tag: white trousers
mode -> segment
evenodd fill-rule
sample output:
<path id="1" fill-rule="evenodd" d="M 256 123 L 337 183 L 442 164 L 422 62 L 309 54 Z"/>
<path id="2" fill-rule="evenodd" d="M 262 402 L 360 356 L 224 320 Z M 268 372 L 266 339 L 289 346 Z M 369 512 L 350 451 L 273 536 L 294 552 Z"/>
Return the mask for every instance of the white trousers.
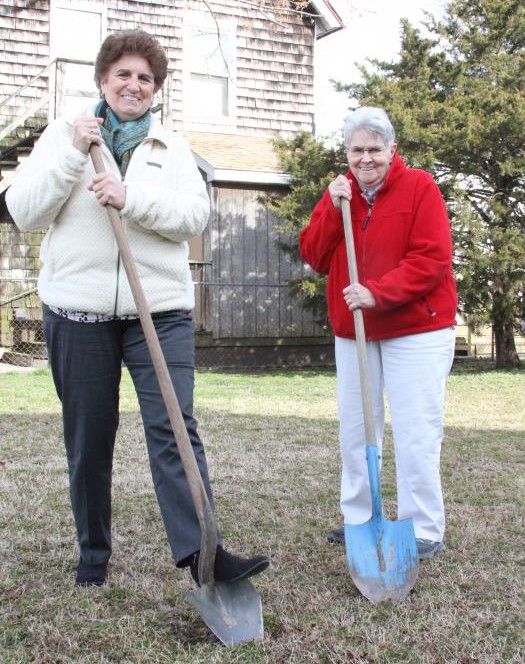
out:
<path id="1" fill-rule="evenodd" d="M 446 380 L 453 362 L 455 333 L 453 327 L 421 334 L 409 335 L 377 342 L 367 342 L 368 369 L 372 389 L 376 435 L 380 456 L 384 431 L 385 409 L 384 394 L 387 399 L 391 417 L 396 470 L 398 519 L 412 517 L 417 538 L 440 541 L 444 538 L 445 520 L 440 474 L 440 458 L 443 435 L 443 420 Z M 365 452 L 366 447 L 356 342 L 336 336 L 335 345 L 337 376 L 337 395 L 340 425 L 340 441 L 342 458 L 341 509 L 345 524 L 359 524 L 368 521 L 371 516 L 371 500 Z"/>

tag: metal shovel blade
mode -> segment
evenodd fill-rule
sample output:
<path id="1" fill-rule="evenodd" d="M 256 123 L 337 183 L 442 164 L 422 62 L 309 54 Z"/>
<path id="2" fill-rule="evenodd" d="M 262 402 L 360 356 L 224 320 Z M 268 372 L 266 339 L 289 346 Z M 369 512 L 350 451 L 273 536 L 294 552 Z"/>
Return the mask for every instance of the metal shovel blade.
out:
<path id="1" fill-rule="evenodd" d="M 356 525 L 344 524 L 347 561 L 351 577 L 359 591 L 369 600 L 376 603 L 387 600 L 398 603 L 406 597 L 415 584 L 418 574 L 418 557 L 413 523 L 411 519 L 396 521 L 390 521 L 383 519 L 379 485 L 379 467 L 376 446 L 367 446 L 367 458 L 372 497 L 372 518 L 363 524 Z"/>
<path id="2" fill-rule="evenodd" d="M 216 582 L 205 584 L 197 590 L 189 593 L 188 598 L 211 630 L 225 645 L 230 646 L 246 641 L 263 639 L 263 620 L 261 599 L 255 588 L 249 579 L 245 579 L 230 583 Z"/>
<path id="3" fill-rule="evenodd" d="M 408 594 L 414 585 L 418 575 L 417 552 L 413 544 L 415 540 L 412 520 L 406 520 L 391 522 L 383 519 L 379 522 L 370 521 L 359 525 L 345 525 L 345 538 L 349 571 L 355 585 L 366 598 L 375 603 L 390 600 L 396 603 L 402 601 Z"/>

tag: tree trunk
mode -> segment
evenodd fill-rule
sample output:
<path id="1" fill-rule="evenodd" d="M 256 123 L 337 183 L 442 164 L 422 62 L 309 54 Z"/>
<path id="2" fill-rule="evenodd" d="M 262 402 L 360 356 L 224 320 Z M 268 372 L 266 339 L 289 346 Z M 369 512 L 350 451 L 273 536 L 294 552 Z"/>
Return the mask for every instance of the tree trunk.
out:
<path id="1" fill-rule="evenodd" d="M 514 335 L 513 319 L 509 320 L 494 321 L 494 330 L 496 357 L 496 368 L 500 369 L 521 368 L 521 362 L 517 353 Z"/>

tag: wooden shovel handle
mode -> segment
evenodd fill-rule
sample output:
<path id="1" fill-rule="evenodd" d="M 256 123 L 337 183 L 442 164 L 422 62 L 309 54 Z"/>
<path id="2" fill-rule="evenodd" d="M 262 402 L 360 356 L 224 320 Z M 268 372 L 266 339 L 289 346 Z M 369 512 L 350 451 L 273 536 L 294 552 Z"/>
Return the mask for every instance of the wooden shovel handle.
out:
<path id="1" fill-rule="evenodd" d="M 363 313 L 361 307 L 353 310 L 359 368 L 360 381 L 366 440 L 368 445 L 377 445 L 374 417 L 371 385 L 368 368 L 365 330 Z M 343 219 L 348 266 L 351 283 L 355 284 L 359 282 L 354 240 L 351 221 L 350 203 L 348 199 L 340 198 Z"/>
<path id="2" fill-rule="evenodd" d="M 201 528 L 201 547 L 199 561 L 199 579 L 201 584 L 214 582 L 213 572 L 217 540 L 217 529 L 213 514 L 191 444 L 164 356 L 152 319 L 119 212 L 114 206 L 107 205 L 106 207 L 138 312 L 161 391 L 168 414 Z M 105 171 L 101 148 L 91 143 L 90 154 L 96 174 Z"/>

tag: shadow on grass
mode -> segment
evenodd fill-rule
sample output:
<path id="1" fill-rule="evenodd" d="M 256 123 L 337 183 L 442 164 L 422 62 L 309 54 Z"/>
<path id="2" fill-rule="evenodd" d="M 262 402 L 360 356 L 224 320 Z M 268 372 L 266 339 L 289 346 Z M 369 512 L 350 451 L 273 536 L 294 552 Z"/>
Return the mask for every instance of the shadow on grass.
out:
<path id="1" fill-rule="evenodd" d="M 523 555 L 516 539 L 523 530 L 523 471 L 525 462 L 524 431 L 447 427 L 442 467 L 448 519 L 447 554 L 422 566 L 415 589 L 403 606 L 369 604 L 357 593 L 347 572 L 343 548 L 327 544 L 324 533 L 339 522 L 339 450 L 336 418 L 227 413 L 201 407 L 199 413 L 217 504 L 217 516 L 227 547 L 242 553 L 266 552 L 272 559 L 271 569 L 254 581 L 263 599 L 267 638 L 260 644 L 248 644 L 229 650 L 219 645 L 187 602 L 186 593 L 193 587 L 188 574 L 173 567 L 152 487 L 141 422 L 138 413 L 122 413 L 116 448 L 114 472 L 114 550 L 108 587 L 86 590 L 73 588 L 71 568 L 77 562 L 74 532 L 69 505 L 60 415 L 15 414 L 2 418 L 0 541 L 1 646 L 7 662 L 91 662 L 93 643 L 97 643 L 97 661 L 152 662 L 355 662 L 519 662 L 523 632 L 523 602 L 520 577 Z M 387 432 L 383 477 L 386 512 L 395 519 L 395 494 L 393 461 Z"/>

